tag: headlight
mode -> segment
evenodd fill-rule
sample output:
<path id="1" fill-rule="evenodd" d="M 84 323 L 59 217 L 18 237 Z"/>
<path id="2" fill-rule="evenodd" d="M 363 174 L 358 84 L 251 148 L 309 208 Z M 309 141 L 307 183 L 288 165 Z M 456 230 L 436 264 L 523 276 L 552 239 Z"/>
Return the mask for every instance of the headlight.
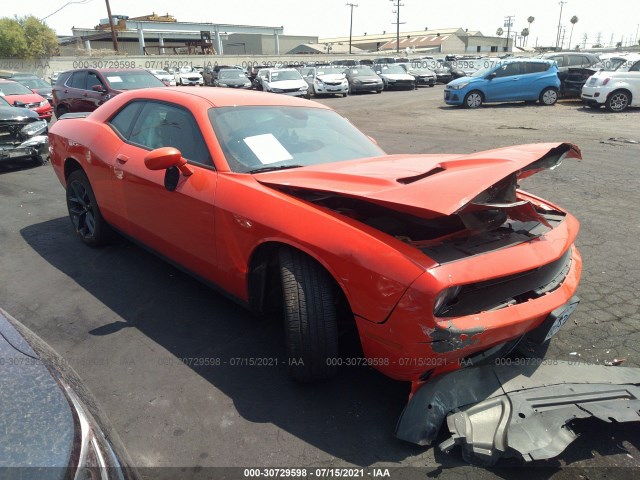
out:
<path id="1" fill-rule="evenodd" d="M 46 99 L 39 103 L 40 108 L 41 107 L 44 106 L 49 105 L 49 103 Z"/>
<path id="2" fill-rule="evenodd" d="M 40 120 L 31 123 L 27 125 L 20 130 L 20 133 L 25 136 L 30 137 L 41 134 L 47 130 L 47 122 L 44 120 Z M 44 102 L 47 103 L 49 102 Z"/>
<path id="3" fill-rule="evenodd" d="M 353 79 L 353 83 L 356 84 L 361 84 L 362 82 L 361 80 L 357 79 Z"/>
<path id="4" fill-rule="evenodd" d="M 446 289 L 441 292 L 436 299 L 434 306 L 434 315 L 439 316 L 446 311 L 446 310 L 451 304 L 455 303 L 457 297 L 461 290 L 461 286 L 455 286 Z"/>
<path id="5" fill-rule="evenodd" d="M 218 83 L 218 85 L 216 86 L 221 87 L 228 87 L 228 85 L 224 83 Z"/>
<path id="6" fill-rule="evenodd" d="M 281 89 L 274 88 L 270 90 L 272 91 L 270 92 L 277 93 L 281 93 L 284 91 Z"/>
<path id="7" fill-rule="evenodd" d="M 298 90 L 301 91 L 307 91 L 308 89 L 306 86 L 304 87 L 302 87 Z"/>
<path id="8" fill-rule="evenodd" d="M 315 79 L 314 84 L 319 85 L 317 86 L 322 86 L 323 84 L 323 82 L 319 79 Z"/>
<path id="9" fill-rule="evenodd" d="M 455 85 L 447 85 L 448 88 L 454 90 L 459 90 L 468 86 L 470 82 L 465 82 Z"/>

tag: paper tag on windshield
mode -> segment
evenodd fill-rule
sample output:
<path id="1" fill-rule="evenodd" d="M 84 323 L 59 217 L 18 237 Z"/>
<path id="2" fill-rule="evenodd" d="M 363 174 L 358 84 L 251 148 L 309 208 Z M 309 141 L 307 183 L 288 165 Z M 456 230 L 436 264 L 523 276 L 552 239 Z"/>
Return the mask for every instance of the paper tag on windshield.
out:
<path id="1" fill-rule="evenodd" d="M 119 76 L 107 76 L 107 80 L 108 79 L 110 83 L 117 83 L 122 82 L 122 78 Z"/>
<path id="2" fill-rule="evenodd" d="M 264 134 L 245 138 L 244 141 L 247 145 L 257 157 L 262 164 L 269 164 L 294 159 L 280 142 L 271 134 Z"/>

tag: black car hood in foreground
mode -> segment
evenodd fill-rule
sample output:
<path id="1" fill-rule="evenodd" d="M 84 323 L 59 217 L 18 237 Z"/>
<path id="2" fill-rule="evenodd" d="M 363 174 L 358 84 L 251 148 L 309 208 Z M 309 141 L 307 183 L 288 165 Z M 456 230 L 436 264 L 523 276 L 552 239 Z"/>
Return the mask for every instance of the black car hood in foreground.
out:
<path id="1" fill-rule="evenodd" d="M 568 424 L 574 420 L 593 417 L 608 423 L 640 422 L 640 369 L 569 363 L 549 359 L 542 364 L 534 363 L 523 365 L 486 365 L 463 369 L 434 378 L 416 392 L 400 417 L 396 430 L 397 438 L 422 445 L 429 445 L 435 440 L 445 419 L 451 436 L 438 447 L 446 453 L 456 445 L 461 445 L 463 457 L 472 463 L 492 466 L 500 457 L 514 457 L 524 461 L 548 459 L 557 456 L 577 437 Z"/>
<path id="2" fill-rule="evenodd" d="M 119 439 L 100 410 L 92 396 L 69 365 L 38 337 L 0 308 L 0 433 L 0 478 L 58 479 L 93 478 L 128 480 L 138 478 Z M 103 462 L 95 461 L 97 451 Z M 96 463 L 103 465 L 100 469 L 93 467 Z"/>
<path id="3" fill-rule="evenodd" d="M 35 121 L 39 120 L 39 115 L 35 112 L 26 108 L 22 108 L 10 106 L 0 106 L 0 122 L 15 121 L 24 121 L 26 125 L 30 121 Z"/>

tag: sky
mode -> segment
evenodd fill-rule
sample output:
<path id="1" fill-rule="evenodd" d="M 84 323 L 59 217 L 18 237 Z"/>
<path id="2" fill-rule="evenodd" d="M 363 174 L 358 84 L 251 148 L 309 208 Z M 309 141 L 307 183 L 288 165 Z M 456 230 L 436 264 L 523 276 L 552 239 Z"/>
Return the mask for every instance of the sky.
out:
<path id="1" fill-rule="evenodd" d="M 178 21 L 283 26 L 285 35 L 307 35 L 325 37 L 348 36 L 350 8 L 345 3 L 357 3 L 358 7 L 354 8 L 353 34 L 395 32 L 394 0 L 320 0 L 316 2 L 305 0 L 187 0 L 181 3 L 174 0 L 110 0 L 112 14 L 139 16 L 153 13 L 174 15 Z M 559 0 L 457 0 L 453 1 L 403 0 L 400 12 L 401 31 L 461 27 L 472 31 L 479 30 L 486 35 L 494 35 L 498 27 L 503 27 L 505 16 L 514 15 L 513 28 L 519 32 L 528 25 L 527 17 L 534 16 L 528 45 L 555 46 L 560 12 Z M 598 36 L 604 45 L 621 41 L 625 44 L 638 39 L 638 26 L 640 22 L 640 0 L 569 0 L 562 7 L 562 23 L 565 27 L 565 48 L 571 34 L 570 18 L 575 15 L 579 20 L 575 25 L 571 39 L 573 46 L 582 42 L 587 34 L 587 47 L 597 42 Z M 103 18 L 107 17 L 105 0 L 32 0 L 21 2 L 2 0 L 2 16 L 33 15 L 39 18 L 49 17 L 44 21 L 60 35 L 71 35 L 71 27 L 93 27 Z M 60 11 L 48 16 L 62 7 Z"/>

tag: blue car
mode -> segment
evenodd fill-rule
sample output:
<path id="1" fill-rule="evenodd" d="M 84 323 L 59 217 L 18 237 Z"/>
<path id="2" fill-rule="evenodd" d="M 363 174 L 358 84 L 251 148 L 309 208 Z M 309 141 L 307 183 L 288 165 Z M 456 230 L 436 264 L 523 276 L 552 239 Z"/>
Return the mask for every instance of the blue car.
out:
<path id="1" fill-rule="evenodd" d="M 559 95 L 560 81 L 556 64 L 552 61 L 537 59 L 511 59 L 496 61 L 496 63 L 477 71 L 470 76 L 456 79 L 448 83 L 445 88 L 444 95 L 445 103 L 449 105 L 462 105 L 468 108 L 479 108 L 483 103 L 519 101 L 533 102 L 538 101 L 543 105 L 555 105 Z"/>

